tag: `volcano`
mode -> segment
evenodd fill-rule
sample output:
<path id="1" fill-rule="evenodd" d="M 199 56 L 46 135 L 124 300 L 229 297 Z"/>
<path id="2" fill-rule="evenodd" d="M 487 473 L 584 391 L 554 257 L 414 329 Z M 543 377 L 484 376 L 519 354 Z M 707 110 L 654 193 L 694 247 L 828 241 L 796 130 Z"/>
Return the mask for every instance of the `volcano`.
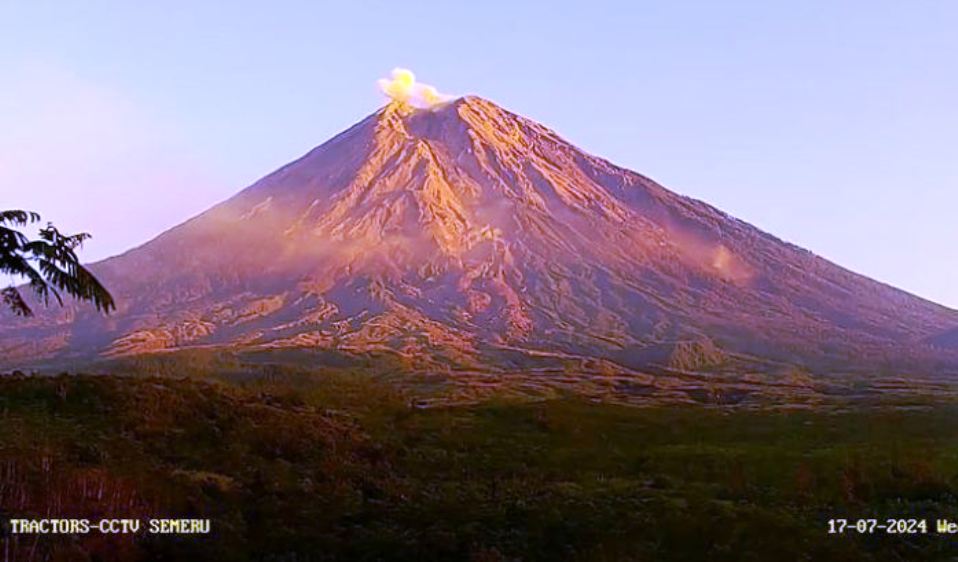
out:
<path id="1" fill-rule="evenodd" d="M 114 295 L 119 309 L 107 318 L 80 304 L 47 310 L 30 319 L 6 318 L 0 331 L 0 356 L 7 365 L 116 357 L 197 347 L 241 351 L 324 350 L 357 357 L 391 357 L 407 368 L 421 371 L 522 369 L 555 358 L 635 372 L 658 366 L 692 373 L 730 365 L 798 365 L 814 371 L 888 370 L 941 374 L 958 373 L 957 312 L 846 270 L 694 199 L 675 194 L 646 177 L 579 150 L 550 129 L 471 95 L 428 110 L 394 102 L 222 203 L 131 251 L 92 265 L 95 272 Z"/>

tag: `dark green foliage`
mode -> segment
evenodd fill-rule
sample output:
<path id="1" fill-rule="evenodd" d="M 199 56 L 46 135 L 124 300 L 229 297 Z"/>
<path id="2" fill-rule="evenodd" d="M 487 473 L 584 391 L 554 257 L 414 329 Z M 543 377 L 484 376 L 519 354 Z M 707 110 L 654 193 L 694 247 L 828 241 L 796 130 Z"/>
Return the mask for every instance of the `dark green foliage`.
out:
<path id="1" fill-rule="evenodd" d="M 115 308 L 113 298 L 90 271 L 80 264 L 76 251 L 91 235 L 84 233 L 73 235 L 63 235 L 52 223 L 39 230 L 39 239 L 31 240 L 13 227 L 21 227 L 40 221 L 38 213 L 15 210 L 0 211 L 0 273 L 25 278 L 29 287 L 43 304 L 48 304 L 51 296 L 59 303 L 63 304 L 61 292 L 78 299 L 91 302 L 99 311 L 108 312 Z M 16 287 L 11 286 L 0 290 L 0 302 L 18 315 L 31 316 L 33 311 Z"/>
<path id="2" fill-rule="evenodd" d="M 9 377 L 0 381 L 0 458 L 1 490 L 26 489 L 29 496 L 18 503 L 0 493 L 0 507 L 6 515 L 39 516 L 47 505 L 70 506 L 74 515 L 105 509 L 115 516 L 200 516 L 214 519 L 212 537 L 140 537 L 123 552 L 88 541 L 79 545 L 100 559 L 233 560 L 917 560 L 942 558 L 954 552 L 950 537 L 829 536 L 825 528 L 829 517 L 955 517 L 958 485 L 958 405 L 887 404 L 840 411 L 734 411 L 700 408 L 629 408 L 568 399 L 534 403 L 500 402 L 467 407 L 416 409 L 381 377 L 358 373 L 331 373 L 266 365 L 206 382 L 166 377 L 66 376 L 47 378 Z M 134 498 L 114 507 L 84 501 L 70 491 L 83 479 L 93 478 L 115 496 Z M 71 542 L 44 537 L 43 552 L 64 554 Z M 240 368 L 223 359 L 212 363 L 230 369 Z"/>

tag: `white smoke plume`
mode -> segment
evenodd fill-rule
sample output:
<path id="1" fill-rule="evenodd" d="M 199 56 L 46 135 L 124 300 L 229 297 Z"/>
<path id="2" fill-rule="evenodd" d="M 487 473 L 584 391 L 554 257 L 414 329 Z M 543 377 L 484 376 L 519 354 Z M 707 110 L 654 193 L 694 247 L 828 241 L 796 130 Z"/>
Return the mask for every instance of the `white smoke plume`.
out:
<path id="1" fill-rule="evenodd" d="M 450 100 L 451 96 L 439 93 L 437 89 L 430 85 L 416 82 L 415 76 L 412 71 L 402 68 L 394 68 L 391 73 L 391 78 L 384 78 L 377 81 L 378 86 L 382 92 L 394 101 L 408 104 L 418 108 L 433 108 Z"/>

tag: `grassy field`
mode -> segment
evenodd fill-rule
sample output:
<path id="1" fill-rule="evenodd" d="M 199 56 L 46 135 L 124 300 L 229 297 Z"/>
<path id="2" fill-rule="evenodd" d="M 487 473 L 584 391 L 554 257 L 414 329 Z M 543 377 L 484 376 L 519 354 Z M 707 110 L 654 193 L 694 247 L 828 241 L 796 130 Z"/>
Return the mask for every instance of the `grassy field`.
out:
<path id="1" fill-rule="evenodd" d="M 572 397 L 538 402 L 488 402 L 479 406 L 419 409 L 405 395 L 379 378 L 358 373 L 289 373 L 269 369 L 247 376 L 160 377 L 108 376 L 6 377 L 0 380 L 0 503 L 1 517 L 209 517 L 214 531 L 208 536 L 4 536 L 4 548 L 18 560 L 627 560 L 934 560 L 957 553 L 956 540 L 948 536 L 828 535 L 828 518 L 924 517 L 958 517 L 958 406 L 946 403 L 873 404 L 823 410 L 744 411 L 703 408 L 634 408 L 590 403 Z"/>

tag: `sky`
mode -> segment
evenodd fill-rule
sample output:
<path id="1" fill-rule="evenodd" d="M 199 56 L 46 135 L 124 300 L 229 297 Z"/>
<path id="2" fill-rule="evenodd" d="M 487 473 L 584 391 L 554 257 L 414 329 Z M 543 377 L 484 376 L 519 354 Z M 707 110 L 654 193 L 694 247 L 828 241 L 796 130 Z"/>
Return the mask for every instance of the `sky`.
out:
<path id="1" fill-rule="evenodd" d="M 452 95 L 477 94 L 546 125 L 581 148 L 649 176 L 676 192 L 695 197 L 853 270 L 958 309 L 958 3 L 951 0 L 769 2 L 765 1 L 573 2 L 401 2 L 235 1 L 177 2 L 0 0 L 0 207 L 33 209 L 65 230 L 93 233 L 81 256 L 92 261 L 123 252 L 205 210 L 376 110 L 385 101 L 374 84 L 396 66 L 411 68 L 419 78 Z"/>

